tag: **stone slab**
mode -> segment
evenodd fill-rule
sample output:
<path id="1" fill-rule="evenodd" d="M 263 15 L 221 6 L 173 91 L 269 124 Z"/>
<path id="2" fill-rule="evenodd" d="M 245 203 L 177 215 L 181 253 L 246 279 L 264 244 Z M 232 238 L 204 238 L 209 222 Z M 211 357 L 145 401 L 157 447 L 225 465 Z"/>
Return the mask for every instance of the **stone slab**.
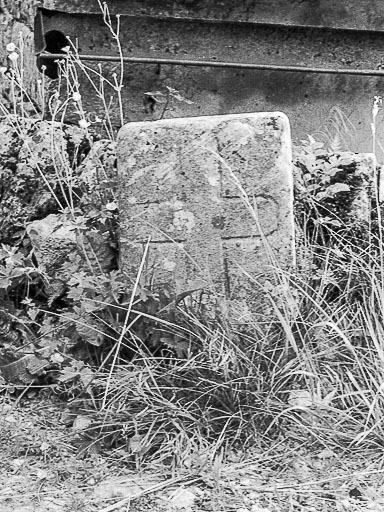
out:
<path id="1" fill-rule="evenodd" d="M 221 304 L 241 306 L 241 314 L 257 312 L 264 303 L 264 294 L 256 283 L 271 279 L 271 254 L 280 267 L 287 268 L 294 263 L 293 203 L 290 130 L 288 118 L 283 113 L 273 112 L 187 118 L 126 124 L 120 131 L 117 144 L 118 170 L 120 181 L 119 199 L 121 230 L 121 254 L 124 270 L 131 281 L 135 280 L 147 239 L 151 240 L 145 271 L 145 281 L 155 290 L 167 290 L 170 300 L 197 287 L 203 287 L 208 296 L 218 298 Z M 244 204 L 244 193 L 255 211 Z"/>

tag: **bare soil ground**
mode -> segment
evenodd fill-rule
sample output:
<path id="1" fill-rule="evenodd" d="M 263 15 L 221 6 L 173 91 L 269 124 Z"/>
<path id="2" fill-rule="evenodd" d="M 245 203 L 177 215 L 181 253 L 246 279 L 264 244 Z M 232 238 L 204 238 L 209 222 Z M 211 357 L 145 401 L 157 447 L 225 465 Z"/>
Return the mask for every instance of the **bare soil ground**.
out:
<path id="1" fill-rule="evenodd" d="M 81 418 L 74 422 L 68 420 L 67 404 L 55 396 L 31 391 L 20 399 L 7 395 L 2 397 L 0 405 L 0 512 L 7 512 L 129 512 L 157 511 L 162 512 L 184 511 L 189 512 L 277 512 L 300 511 L 306 512 L 335 511 L 384 512 L 384 486 L 383 451 L 362 453 L 346 450 L 336 453 L 328 448 L 315 446 L 310 450 L 297 440 L 294 429 L 275 441 L 268 451 L 255 448 L 246 454 L 235 453 L 223 462 L 219 456 L 199 468 L 173 471 L 155 464 L 151 467 L 142 467 L 129 460 L 122 450 L 101 451 L 80 456 L 78 443 Z"/>

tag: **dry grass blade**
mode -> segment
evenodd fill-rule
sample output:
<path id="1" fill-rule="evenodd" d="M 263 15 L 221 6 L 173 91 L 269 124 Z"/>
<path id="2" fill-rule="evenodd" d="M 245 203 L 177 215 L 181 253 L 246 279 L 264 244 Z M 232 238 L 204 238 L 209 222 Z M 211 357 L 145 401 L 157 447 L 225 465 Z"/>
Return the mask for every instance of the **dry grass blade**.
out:
<path id="1" fill-rule="evenodd" d="M 106 401 L 109 389 L 111 379 L 122 342 L 128 329 L 128 324 L 133 305 L 137 292 L 141 276 L 145 265 L 148 252 L 150 244 L 150 240 L 149 238 L 145 246 L 140 266 L 138 270 L 136 278 L 131 295 L 128 307 L 126 313 L 124 321 L 119 338 L 116 343 L 114 357 L 110 369 L 104 395 L 101 406 L 102 411 L 105 407 Z"/>

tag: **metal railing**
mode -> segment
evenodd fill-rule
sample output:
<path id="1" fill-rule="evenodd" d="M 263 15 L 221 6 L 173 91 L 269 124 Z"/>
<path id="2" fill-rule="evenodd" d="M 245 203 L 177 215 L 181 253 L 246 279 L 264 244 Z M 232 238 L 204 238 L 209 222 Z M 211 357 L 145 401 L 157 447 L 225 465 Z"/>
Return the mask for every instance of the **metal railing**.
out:
<path id="1" fill-rule="evenodd" d="M 205 60 L 171 59 L 142 57 L 123 57 L 122 61 L 126 63 L 157 64 L 170 65 L 195 66 L 225 68 L 250 69 L 272 71 L 279 71 L 326 74 L 354 75 L 367 76 L 384 76 L 384 70 L 378 69 L 330 68 L 300 66 L 260 64 L 250 63 L 228 62 Z M 105 62 L 121 62 L 120 56 L 97 55 L 89 55 L 79 54 L 77 57 L 84 61 Z M 67 54 L 54 54 L 46 52 L 41 52 L 37 57 L 48 60 L 59 60 L 68 58 Z"/>

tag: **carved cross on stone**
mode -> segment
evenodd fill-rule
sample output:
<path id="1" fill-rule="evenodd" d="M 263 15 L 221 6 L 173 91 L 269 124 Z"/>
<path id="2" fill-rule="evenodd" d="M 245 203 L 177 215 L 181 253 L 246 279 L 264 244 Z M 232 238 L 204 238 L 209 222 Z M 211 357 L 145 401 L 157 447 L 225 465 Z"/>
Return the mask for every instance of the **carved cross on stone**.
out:
<path id="1" fill-rule="evenodd" d="M 257 113 L 167 120 L 144 123 L 130 123 L 121 129 L 118 141 L 118 167 L 121 184 L 119 195 L 121 226 L 123 268 L 133 282 L 137 273 L 146 241 L 151 238 L 145 273 L 146 281 L 156 290 L 166 286 L 173 298 L 193 288 L 195 282 L 205 283 L 204 292 L 227 305 L 235 304 L 251 315 L 262 309 L 265 302 L 261 285 L 267 280 L 272 282 L 271 265 L 277 265 L 287 268 L 294 263 L 290 133 L 288 119 L 281 113 Z"/>

